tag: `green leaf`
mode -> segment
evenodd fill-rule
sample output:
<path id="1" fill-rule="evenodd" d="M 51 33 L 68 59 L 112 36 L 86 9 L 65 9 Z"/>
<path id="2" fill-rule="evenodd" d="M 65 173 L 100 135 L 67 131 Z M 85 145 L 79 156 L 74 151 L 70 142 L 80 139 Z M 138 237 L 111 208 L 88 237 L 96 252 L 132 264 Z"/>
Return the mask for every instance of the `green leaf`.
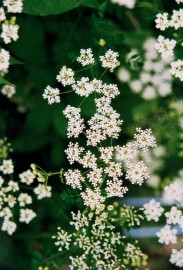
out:
<path id="1" fill-rule="evenodd" d="M 38 15 L 42 16 L 58 14 L 64 13 L 80 6 L 92 8 L 99 8 L 99 4 L 97 0 L 24 0 L 24 5 L 23 12 L 29 14 L 34 15 Z"/>
<path id="2" fill-rule="evenodd" d="M 11 57 L 10 60 L 10 65 L 20 65 L 24 64 L 24 63 L 13 57 Z"/>
<path id="3" fill-rule="evenodd" d="M 159 11 L 155 5 L 151 3 L 147 2 L 140 2 L 142 3 L 138 3 L 137 6 L 137 7 L 142 8 L 146 8 L 151 10 L 157 13 L 159 12 Z"/>
<path id="4" fill-rule="evenodd" d="M 0 84 L 6 84 L 10 85 L 15 86 L 15 85 L 6 80 L 1 74 L 0 76 Z"/>

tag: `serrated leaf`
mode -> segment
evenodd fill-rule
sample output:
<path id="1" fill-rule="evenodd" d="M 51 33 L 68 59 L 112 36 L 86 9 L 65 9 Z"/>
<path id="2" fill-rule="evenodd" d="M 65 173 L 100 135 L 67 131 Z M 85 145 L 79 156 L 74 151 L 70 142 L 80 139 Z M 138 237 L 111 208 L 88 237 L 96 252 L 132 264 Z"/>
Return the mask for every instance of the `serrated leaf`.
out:
<path id="1" fill-rule="evenodd" d="M 43 16 L 50 15 L 61 14 L 71 10 L 80 6 L 92 8 L 98 8 L 99 6 L 99 4 L 97 0 L 50 0 L 24 0 L 24 5 L 23 12 L 29 14 L 34 15 L 38 15 Z"/>

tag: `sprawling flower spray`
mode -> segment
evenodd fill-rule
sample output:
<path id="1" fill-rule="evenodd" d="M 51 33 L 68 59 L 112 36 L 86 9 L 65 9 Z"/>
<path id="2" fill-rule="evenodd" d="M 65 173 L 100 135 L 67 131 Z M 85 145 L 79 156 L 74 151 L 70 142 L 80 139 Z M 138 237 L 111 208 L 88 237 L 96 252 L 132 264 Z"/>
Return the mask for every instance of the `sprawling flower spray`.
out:
<path id="1" fill-rule="evenodd" d="M 166 31 L 164 30 L 170 29 L 168 38 L 163 37 L 165 36 L 159 35 L 155 47 L 157 50 L 161 55 L 163 59 L 165 59 L 172 56 L 177 54 L 176 53 L 176 48 L 179 48 L 179 53 L 182 49 L 182 36 L 180 30 L 183 26 L 183 11 L 182 7 L 177 10 L 173 10 L 172 14 L 168 14 L 167 12 L 157 14 L 155 22 L 156 24 L 156 28 L 166 33 Z M 176 57 L 176 56 L 175 57 L 176 61 L 172 61 L 171 66 L 171 74 L 182 81 L 183 81 L 183 60 Z M 176 2 L 182 6 L 182 1 L 176 0 Z M 180 52 L 178 56 L 179 58 L 180 56 Z"/>
<path id="2" fill-rule="evenodd" d="M 153 199 L 148 203 L 144 204 L 144 212 L 148 221 L 155 220 L 153 221 L 158 222 L 160 217 L 164 214 L 164 219 L 166 220 L 166 224 L 156 233 L 159 243 L 167 245 L 174 244 L 178 244 L 178 233 L 182 235 L 183 229 L 183 214 L 182 210 L 183 202 L 183 181 L 182 179 L 183 171 L 181 170 L 178 177 L 172 182 L 164 187 L 162 201 L 167 204 L 171 206 L 167 209 L 158 202 Z M 183 249 L 178 249 L 174 247 L 172 250 L 170 258 L 170 262 L 178 267 L 183 267 Z M 182 239 L 180 235 L 181 242 Z"/>
<path id="3" fill-rule="evenodd" d="M 19 37 L 18 33 L 19 29 L 19 26 L 16 22 L 16 18 L 15 14 L 17 13 L 21 13 L 23 8 L 23 0 L 2 0 L 0 4 L 0 36 L 3 42 L 3 43 L 8 44 L 14 41 L 17 41 Z M 0 75 L 3 76 L 8 73 L 9 68 L 10 64 L 10 59 L 11 59 L 9 51 L 1 47 L 0 52 Z M 15 93 L 15 87 L 12 85 L 6 85 L 1 89 L 1 93 L 9 98 L 11 98 Z"/>
<path id="4" fill-rule="evenodd" d="M 173 60 L 173 55 L 169 56 L 171 57 L 161 59 L 161 58 L 155 48 L 156 44 L 156 39 L 152 37 L 145 40 L 143 44 L 144 56 L 143 54 L 144 62 L 142 70 L 133 72 L 132 70 L 123 67 L 123 66 L 118 69 L 117 73 L 117 77 L 121 83 L 127 83 L 133 92 L 140 95 L 143 99 L 148 100 L 152 100 L 161 97 L 166 97 L 172 93 L 172 78 L 170 70 L 170 64 Z M 129 54 L 134 57 L 140 53 L 135 49 Z"/>
<path id="5" fill-rule="evenodd" d="M 10 156 L 12 150 L 11 145 L 6 139 L 1 139 L 0 142 L 0 189 L 1 187 L 0 196 L 0 219 L 2 219 L 2 224 L 1 229 L 11 235 L 15 232 L 18 222 L 22 222 L 28 224 L 32 219 L 36 217 L 36 214 L 31 208 L 32 203 L 36 196 L 39 200 L 40 199 L 51 196 L 51 188 L 47 186 L 47 192 L 39 185 L 33 188 L 31 185 L 34 181 L 35 176 L 33 172 L 29 169 L 23 172 L 18 175 L 18 180 L 15 174 L 15 168 L 14 163 Z"/>
<path id="6" fill-rule="evenodd" d="M 137 267 L 146 263 L 146 257 L 141 251 L 136 241 L 128 242 L 118 226 L 122 224 L 127 227 L 133 226 L 140 223 L 142 215 L 135 210 L 124 206 L 121 211 L 120 218 L 115 218 L 114 213 L 114 207 L 110 202 L 110 198 L 118 197 L 122 198 L 128 190 L 129 183 L 141 186 L 145 180 L 149 179 L 148 169 L 144 161 L 140 158 L 140 154 L 156 146 L 155 138 L 152 134 L 151 129 L 145 129 L 137 128 L 133 140 L 125 145 L 119 145 L 115 143 L 120 136 L 122 121 L 119 114 L 112 106 L 112 101 L 120 92 L 116 84 L 106 83 L 103 79 L 107 70 L 112 71 L 119 65 L 118 56 L 120 55 L 110 49 L 96 60 L 91 49 L 81 49 L 80 54 L 76 60 L 84 67 L 84 70 L 91 71 L 91 78 L 80 75 L 78 71 L 76 72 L 69 67 L 63 66 L 57 76 L 57 80 L 65 87 L 69 88 L 66 92 L 62 92 L 47 85 L 42 98 L 47 99 L 49 105 L 60 102 L 60 95 L 69 92 L 73 92 L 83 98 L 82 102 L 76 107 L 68 104 L 63 113 L 68 120 L 67 133 L 68 138 L 73 138 L 73 141 L 69 141 L 68 146 L 65 151 L 69 164 L 74 166 L 65 171 L 63 168 L 60 172 L 52 173 L 48 173 L 47 178 L 53 174 L 57 174 L 61 176 L 65 184 L 78 191 L 83 201 L 84 211 L 72 212 L 72 220 L 69 225 L 74 226 L 75 230 L 72 234 L 58 227 L 58 234 L 54 237 L 57 245 L 60 251 L 67 250 L 72 250 L 75 245 L 79 250 L 70 257 L 70 269 L 131 269 L 130 266 Z M 95 109 L 94 115 L 86 121 L 82 115 L 82 107 L 85 101 L 88 96 L 92 96 Z M 104 69 L 99 76 L 94 76 L 97 72 L 97 63 Z M 85 146 L 81 145 L 76 141 L 78 137 L 82 137 L 85 141 Z M 138 160 L 134 159 L 139 156 Z"/>

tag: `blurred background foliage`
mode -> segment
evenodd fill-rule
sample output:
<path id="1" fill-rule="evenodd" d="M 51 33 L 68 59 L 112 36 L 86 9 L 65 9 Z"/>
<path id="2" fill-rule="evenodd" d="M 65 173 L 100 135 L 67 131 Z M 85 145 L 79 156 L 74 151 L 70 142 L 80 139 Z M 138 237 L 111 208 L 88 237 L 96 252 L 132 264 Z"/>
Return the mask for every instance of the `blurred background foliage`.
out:
<path id="1" fill-rule="evenodd" d="M 61 103 L 49 106 L 42 96 L 44 90 L 47 84 L 65 91 L 55 78 L 62 66 L 66 65 L 75 69 L 79 68 L 74 60 L 78 56 L 80 48 L 92 48 L 95 56 L 100 55 L 109 48 L 119 52 L 121 67 L 129 67 L 131 63 L 126 61 L 126 56 L 132 49 L 137 48 L 139 52 L 139 59 L 135 69 L 130 69 L 133 74 L 143 69 L 143 54 L 142 45 L 145 39 L 156 35 L 154 20 L 156 13 L 162 9 L 171 10 L 173 6 L 173 1 L 137 1 L 136 9 L 128 10 L 103 0 L 53 0 L 24 0 L 24 12 L 16 17 L 20 27 L 19 40 L 7 46 L 12 56 L 24 64 L 12 65 L 6 79 L 16 85 L 16 95 L 10 100 L 4 96 L 0 95 L 0 138 L 7 137 L 14 149 L 13 156 L 17 174 L 29 168 L 31 163 L 36 163 L 46 170 L 54 171 L 67 166 L 64 150 L 68 141 L 66 135 L 66 120 L 61 112 L 67 104 L 75 105 L 81 103 L 81 98 L 73 94 L 61 95 Z M 166 153 L 163 158 L 164 165 L 157 171 L 162 181 L 154 192 L 148 185 L 142 188 L 131 187 L 128 196 L 136 196 L 159 195 L 164 183 L 171 181 L 182 167 L 182 134 L 178 123 L 180 115 L 170 107 L 171 102 L 180 101 L 182 97 L 182 87 L 179 81 L 175 81 L 173 87 L 173 94 L 167 97 L 147 101 L 131 91 L 127 84 L 117 83 L 122 93 L 114 102 L 114 107 L 121 115 L 124 122 L 121 136 L 118 141 L 122 144 L 132 139 L 136 127 L 151 128 L 157 140 L 158 145 L 164 145 Z M 70 190 L 65 194 L 60 192 L 63 190 L 57 177 L 53 178 L 55 193 L 52 200 L 46 199 L 38 205 L 35 205 L 38 217 L 28 226 L 21 226 L 12 238 L 1 233 L 2 243 L 0 250 L 0 270 L 7 270 L 37 270 L 40 265 L 48 262 L 53 254 L 57 252 L 50 237 L 58 224 L 67 224 L 67 214 L 75 205 L 75 201 L 68 200 Z M 157 244 L 157 239 L 152 241 L 145 239 L 142 243 L 142 248 L 149 248 L 151 270 L 157 270 L 164 269 L 169 270 L 177 269 L 168 265 L 168 252 Z M 83 115 L 87 118 L 93 114 L 92 102 L 89 97 L 82 106 Z M 116 74 L 110 73 L 105 75 L 105 80 L 116 84 Z M 99 39 L 104 39 L 106 43 L 104 47 L 99 45 Z M 50 269 L 56 269 L 53 264 Z"/>

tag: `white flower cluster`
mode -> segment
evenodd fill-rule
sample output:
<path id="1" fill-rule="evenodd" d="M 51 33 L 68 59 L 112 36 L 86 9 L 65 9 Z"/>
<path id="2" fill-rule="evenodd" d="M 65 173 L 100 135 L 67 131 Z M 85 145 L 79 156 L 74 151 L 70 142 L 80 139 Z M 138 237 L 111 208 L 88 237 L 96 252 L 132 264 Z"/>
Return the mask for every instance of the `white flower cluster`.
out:
<path id="1" fill-rule="evenodd" d="M 2 7 L 0 7 L 0 36 L 5 44 L 9 44 L 13 41 L 15 41 L 19 38 L 18 33 L 19 27 L 16 23 L 16 17 L 14 16 L 10 17 L 10 19 L 8 19 L 8 13 L 21 13 L 23 8 L 23 1 L 21 0 L 2 0 Z M 6 50 L 2 48 L 1 47 L 0 54 L 0 74 L 3 75 L 7 73 L 9 68 L 10 62 L 10 53 Z M 15 93 L 15 87 L 10 85 L 6 85 L 1 89 L 1 93 L 9 98 L 11 98 Z"/>
<path id="2" fill-rule="evenodd" d="M 36 218 L 36 213 L 28 207 L 33 203 L 33 198 L 30 193 L 24 192 L 27 188 L 29 186 L 33 183 L 36 176 L 35 171 L 33 172 L 29 169 L 23 172 L 18 175 L 18 181 L 11 180 L 9 179 L 13 179 L 14 170 L 14 165 L 12 159 L 8 159 L 10 151 L 12 151 L 11 146 L 6 140 L 0 140 L 0 216 L 3 220 L 1 229 L 11 235 L 14 233 L 17 227 L 17 221 L 22 222 L 28 224 L 35 216 Z M 40 184 L 36 187 L 32 188 L 37 198 L 40 199 L 51 196 L 51 187 Z M 17 218 L 17 213 L 19 212 L 18 221 Z M 42 181 L 41 174 L 39 177 Z"/>
<path id="3" fill-rule="evenodd" d="M 101 93 L 107 98 L 111 99 L 118 95 L 119 91 L 116 85 L 110 84 L 111 85 L 103 84 L 101 80 L 93 79 L 91 82 L 88 77 L 81 77 L 79 80 L 75 81 L 74 76 L 74 71 L 70 68 L 63 66 L 60 71 L 56 78 L 63 86 L 71 86 L 73 90 L 77 95 L 87 97 L 93 93 Z M 107 69 L 114 70 L 119 64 L 117 57 L 120 55 L 110 49 L 102 56 L 100 56 L 101 66 Z M 88 65 L 92 67 L 95 62 L 91 48 L 87 49 L 80 49 L 80 56 L 76 59 L 83 67 Z M 60 93 L 59 89 L 55 89 L 49 86 L 47 86 L 44 91 L 43 96 L 44 99 L 47 99 L 49 104 L 56 103 L 60 103 Z"/>
<path id="4" fill-rule="evenodd" d="M 124 237 L 121 232 L 114 231 L 114 226 L 110 223 L 110 219 L 107 211 L 102 210 L 99 215 L 95 215 L 91 212 L 87 213 L 81 213 L 79 210 L 76 214 L 72 212 L 72 220 L 69 224 L 74 227 L 75 231 L 71 234 L 69 234 L 65 231 L 58 227 L 58 232 L 56 236 L 53 236 L 53 239 L 56 239 L 55 245 L 58 246 L 58 251 L 66 251 L 75 246 L 79 247 L 81 255 L 80 256 L 74 255 L 69 256 L 70 262 L 70 269 L 75 270 L 81 270 L 86 269 L 90 270 L 94 269 L 103 270 L 110 270 L 112 269 L 117 270 L 121 268 L 126 269 L 125 264 L 126 264 L 132 261 L 134 266 L 139 265 L 143 262 L 145 266 L 144 255 L 136 243 L 132 243 L 124 244 L 125 235 Z M 121 258 L 116 257 L 116 252 L 118 248 L 122 248 L 123 250 Z M 90 259 L 88 261 L 88 254 L 89 256 Z"/>
<path id="5" fill-rule="evenodd" d="M 91 93 L 95 92 L 94 104 L 96 108 L 96 112 L 84 125 L 84 120 L 81 116 L 81 108 L 68 105 L 63 112 L 68 120 L 67 132 L 67 136 L 77 138 L 82 134 L 86 137 L 86 144 L 90 147 L 97 147 L 98 151 L 86 150 L 77 143 L 69 142 L 68 148 L 65 151 L 68 161 L 72 165 L 76 162 L 86 170 L 83 174 L 80 168 L 69 169 L 63 174 L 66 184 L 71 186 L 74 189 L 79 189 L 85 205 L 96 211 L 101 207 L 107 198 L 114 197 L 123 197 L 128 190 L 123 183 L 126 179 L 130 180 L 132 184 L 137 184 L 141 185 L 149 177 L 145 163 L 141 160 L 135 163 L 132 161 L 139 152 L 145 152 L 150 148 L 156 147 L 155 139 L 150 129 L 143 130 L 137 127 L 134 137 L 134 142 L 128 143 L 124 146 L 117 145 L 116 147 L 110 146 L 102 147 L 101 143 L 109 138 L 112 139 L 118 139 L 121 129 L 122 121 L 119 114 L 111 107 L 112 99 L 116 97 L 120 93 L 116 84 L 107 84 L 102 81 L 102 77 L 99 79 L 94 77 L 91 82 L 89 77 L 81 77 L 80 80 L 74 80 L 74 71 L 64 66 L 57 77 L 64 87 L 74 82 L 71 86 L 75 93 L 81 96 L 88 97 Z M 103 67 L 112 68 L 116 67 L 118 53 L 108 50 L 105 55 L 100 57 Z M 82 48 L 80 55 L 77 59 L 82 65 L 91 65 L 93 62 L 93 54 L 91 49 L 83 50 Z M 121 179 L 125 173 L 124 181 Z M 101 186 L 103 191 L 101 193 Z M 125 170 L 123 171 L 123 166 Z"/>
<path id="6" fill-rule="evenodd" d="M 2 231 L 6 231 L 9 235 L 13 234 L 17 227 L 17 225 L 15 221 L 14 212 L 18 205 L 19 207 L 19 211 L 20 215 L 19 217 L 19 221 L 27 224 L 36 216 L 35 212 L 31 209 L 27 208 L 29 206 L 28 205 L 32 204 L 32 197 L 27 193 L 22 193 L 19 185 L 18 182 L 13 181 L 11 180 L 7 181 L 6 176 L 7 175 L 13 174 L 14 170 L 14 166 L 12 160 L 10 159 L 8 160 L 3 160 L 3 162 L 1 166 L 0 165 L 0 169 L 4 175 L 4 177 L 0 176 L 0 189 L 1 187 L 0 196 L 0 217 L 4 219 L 3 220 L 2 227 L 1 226 Z M 20 179 L 20 182 L 25 183 L 25 177 L 27 180 L 26 185 L 33 181 L 34 177 L 30 170 L 27 171 L 19 175 Z"/>
<path id="7" fill-rule="evenodd" d="M 1 93 L 9 98 L 11 98 L 16 92 L 15 87 L 11 85 L 4 85 L 1 89 Z"/>
<path id="8" fill-rule="evenodd" d="M 172 60 L 172 56 L 167 58 L 161 59 L 158 54 L 155 48 L 156 42 L 155 38 L 150 38 L 145 41 L 143 46 L 144 48 L 144 63 L 143 68 L 140 74 L 136 71 L 134 75 L 130 73 L 132 72 L 122 67 L 118 70 L 117 75 L 118 79 L 123 83 L 128 83 L 129 86 L 134 93 L 139 93 L 143 99 L 150 100 L 157 98 L 158 96 L 163 97 L 167 96 L 167 95 L 171 94 L 172 90 L 172 78 L 169 66 Z M 167 48 L 167 55 L 172 53 Z M 162 43 L 159 47 L 163 47 Z"/>
<path id="9" fill-rule="evenodd" d="M 137 0 L 111 0 L 112 3 L 117 4 L 121 6 L 123 6 L 127 8 L 132 9 L 135 7 L 136 1 Z"/>
<path id="10" fill-rule="evenodd" d="M 160 231 L 155 234 L 159 237 L 159 242 L 166 245 L 172 244 L 176 244 L 177 243 L 177 239 L 178 227 L 181 232 L 183 232 L 183 214 L 181 206 L 183 202 L 183 189 L 182 180 L 176 180 L 176 181 L 169 185 L 170 186 L 165 186 L 164 191 L 163 199 L 166 203 L 175 204 L 177 206 L 173 205 L 167 212 L 163 207 L 162 208 L 160 203 L 155 201 L 154 199 L 152 200 L 148 203 L 144 204 L 144 213 L 148 221 L 153 220 L 157 222 L 164 211 L 164 215 L 166 219 L 166 226 L 162 227 Z M 175 266 L 182 267 L 183 265 L 183 255 L 182 250 L 179 251 L 173 248 L 170 260 L 171 263 L 177 265 Z"/>
<path id="11" fill-rule="evenodd" d="M 156 28 L 162 30 L 160 31 L 164 31 L 169 28 L 173 28 L 175 30 L 179 30 L 177 29 L 183 28 L 183 9 L 181 8 L 178 10 L 173 10 L 172 15 L 170 15 L 166 12 L 157 14 L 155 22 L 156 24 Z M 177 43 L 175 39 L 175 34 L 174 32 L 174 37 L 173 39 L 165 38 L 161 35 L 159 36 L 156 44 L 155 47 L 164 59 L 170 56 L 170 57 L 174 55 L 174 49 Z M 171 74 L 182 81 L 183 81 L 183 60 L 179 59 L 177 60 L 172 62 L 171 65 Z M 177 4 L 183 3 L 181 0 L 176 0 Z"/>

